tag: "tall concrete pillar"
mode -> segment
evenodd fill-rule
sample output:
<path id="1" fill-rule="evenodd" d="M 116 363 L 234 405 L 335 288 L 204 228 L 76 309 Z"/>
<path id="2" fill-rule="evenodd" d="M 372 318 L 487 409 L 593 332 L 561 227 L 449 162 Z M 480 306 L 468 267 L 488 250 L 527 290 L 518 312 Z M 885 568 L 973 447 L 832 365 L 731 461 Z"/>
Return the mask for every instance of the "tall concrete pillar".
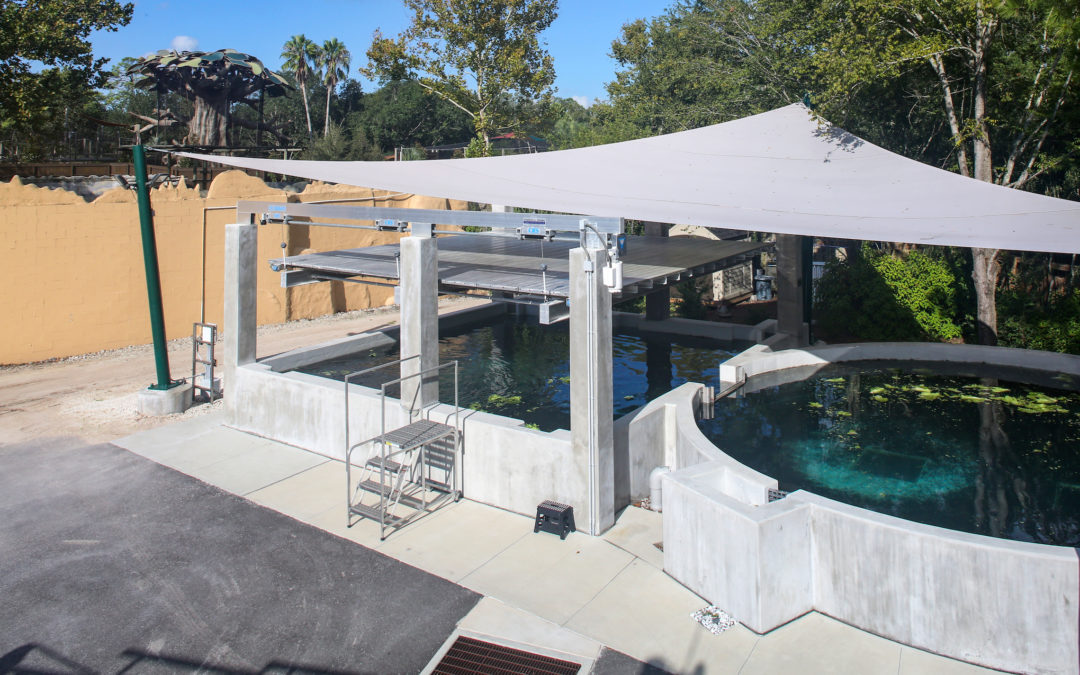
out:
<path id="1" fill-rule="evenodd" d="M 586 251 L 580 247 L 570 251 L 570 364 L 571 440 L 574 467 L 580 476 L 570 478 L 573 485 L 584 485 L 585 489 L 578 503 L 573 503 L 577 528 L 596 536 L 614 525 L 615 503 L 615 481 L 613 432 L 612 331 L 611 296 L 603 283 L 601 270 L 607 262 L 607 253 L 604 249 Z M 585 270 L 590 255 L 593 272 Z"/>
<path id="2" fill-rule="evenodd" d="M 258 263 L 257 246 L 258 225 L 248 223 L 226 224 L 224 288 L 224 312 L 222 329 L 224 333 L 223 384 L 226 392 L 225 399 L 227 408 L 231 411 L 234 399 L 228 395 L 229 388 L 236 386 L 236 367 L 254 362 L 256 357 L 256 338 L 257 334 L 256 309 L 257 296 L 256 273 Z"/>
<path id="3" fill-rule="evenodd" d="M 413 235 L 400 240 L 401 264 L 400 293 L 399 298 L 401 310 L 400 355 L 403 359 L 419 354 L 419 359 L 411 359 L 401 364 L 401 377 L 407 377 L 438 366 L 438 289 L 437 268 L 438 254 L 436 240 L 431 236 L 430 227 L 412 223 Z M 431 372 L 421 378 L 413 377 L 401 383 L 402 405 L 414 411 L 438 402 L 438 372 Z"/>
<path id="4" fill-rule="evenodd" d="M 670 286 L 664 285 L 645 296 L 645 318 L 649 321 L 661 321 L 670 318 Z M 652 236 L 667 237 L 671 226 L 668 224 L 648 221 L 644 223 L 644 236 Z"/>
<path id="5" fill-rule="evenodd" d="M 777 251 L 777 303 L 778 331 L 789 335 L 793 338 L 787 347 L 806 346 L 809 342 L 809 306 L 807 302 L 807 263 L 804 250 L 806 237 L 795 235 L 777 235 L 776 245 Z"/>

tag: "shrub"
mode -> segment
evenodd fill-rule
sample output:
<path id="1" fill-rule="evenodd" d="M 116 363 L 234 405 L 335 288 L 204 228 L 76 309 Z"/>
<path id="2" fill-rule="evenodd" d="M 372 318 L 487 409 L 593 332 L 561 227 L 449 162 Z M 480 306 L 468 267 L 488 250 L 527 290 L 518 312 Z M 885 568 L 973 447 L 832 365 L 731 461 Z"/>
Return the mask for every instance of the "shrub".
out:
<path id="1" fill-rule="evenodd" d="M 948 261 L 914 251 L 905 254 L 875 251 L 865 242 L 860 255 L 846 261 L 835 261 L 829 264 L 816 289 L 815 310 L 818 334 L 827 339 L 852 339 L 886 341 L 933 340 L 956 340 L 963 336 L 958 318 L 956 277 Z"/>

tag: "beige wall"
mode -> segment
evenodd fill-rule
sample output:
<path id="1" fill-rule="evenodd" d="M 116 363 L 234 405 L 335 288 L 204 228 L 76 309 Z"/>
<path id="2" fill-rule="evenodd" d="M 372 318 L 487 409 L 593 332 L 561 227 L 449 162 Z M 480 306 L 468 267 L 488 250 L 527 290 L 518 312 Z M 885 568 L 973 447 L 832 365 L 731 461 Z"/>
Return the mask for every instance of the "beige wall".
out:
<path id="1" fill-rule="evenodd" d="M 88 203 L 74 193 L 25 185 L 17 178 L 0 186 L 0 315 L 6 319 L 0 334 L 0 364 L 31 362 L 151 342 L 151 336 L 135 193 L 117 188 Z M 308 201 L 355 198 L 354 204 L 419 208 L 464 208 L 464 203 L 412 195 L 390 195 L 368 189 L 315 183 L 298 195 L 271 188 L 258 179 L 236 171 L 217 176 L 204 198 L 183 184 L 151 191 L 168 339 L 187 337 L 200 317 L 202 278 L 202 228 L 204 207 L 234 206 L 237 199 Z M 267 324 L 392 303 L 392 289 L 335 281 L 282 290 L 279 275 L 263 265 L 259 270 L 258 322 Z M 220 324 L 223 308 L 223 264 L 224 226 L 236 216 L 233 209 L 206 211 L 206 320 Z M 393 242 L 398 235 L 362 230 L 292 226 L 284 232 L 289 254 Z M 282 227 L 260 227 L 259 256 L 265 260 L 281 256 Z"/>

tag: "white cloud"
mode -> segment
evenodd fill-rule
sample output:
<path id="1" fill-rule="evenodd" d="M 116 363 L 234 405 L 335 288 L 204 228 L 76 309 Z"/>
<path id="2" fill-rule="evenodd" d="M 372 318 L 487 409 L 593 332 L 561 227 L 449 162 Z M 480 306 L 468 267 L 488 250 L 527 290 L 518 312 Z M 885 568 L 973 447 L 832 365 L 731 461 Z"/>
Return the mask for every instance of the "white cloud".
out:
<path id="1" fill-rule="evenodd" d="M 190 36 L 182 35 L 177 35 L 172 40 L 170 44 L 171 49 L 178 51 L 194 51 L 198 46 L 198 40 Z"/>
<path id="2" fill-rule="evenodd" d="M 587 97 L 582 95 L 577 95 L 569 97 L 580 105 L 585 108 L 589 108 L 593 102 Z"/>

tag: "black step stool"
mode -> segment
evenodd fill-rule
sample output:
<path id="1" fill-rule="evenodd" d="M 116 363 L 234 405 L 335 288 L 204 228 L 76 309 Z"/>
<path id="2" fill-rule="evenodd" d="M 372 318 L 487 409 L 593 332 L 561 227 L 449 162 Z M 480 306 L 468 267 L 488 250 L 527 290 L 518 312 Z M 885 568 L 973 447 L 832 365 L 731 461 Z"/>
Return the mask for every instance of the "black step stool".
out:
<path id="1" fill-rule="evenodd" d="M 560 535 L 560 540 L 565 540 L 568 533 L 576 531 L 572 506 L 548 500 L 538 505 L 534 529 L 535 534 L 542 529 L 546 532 Z"/>

